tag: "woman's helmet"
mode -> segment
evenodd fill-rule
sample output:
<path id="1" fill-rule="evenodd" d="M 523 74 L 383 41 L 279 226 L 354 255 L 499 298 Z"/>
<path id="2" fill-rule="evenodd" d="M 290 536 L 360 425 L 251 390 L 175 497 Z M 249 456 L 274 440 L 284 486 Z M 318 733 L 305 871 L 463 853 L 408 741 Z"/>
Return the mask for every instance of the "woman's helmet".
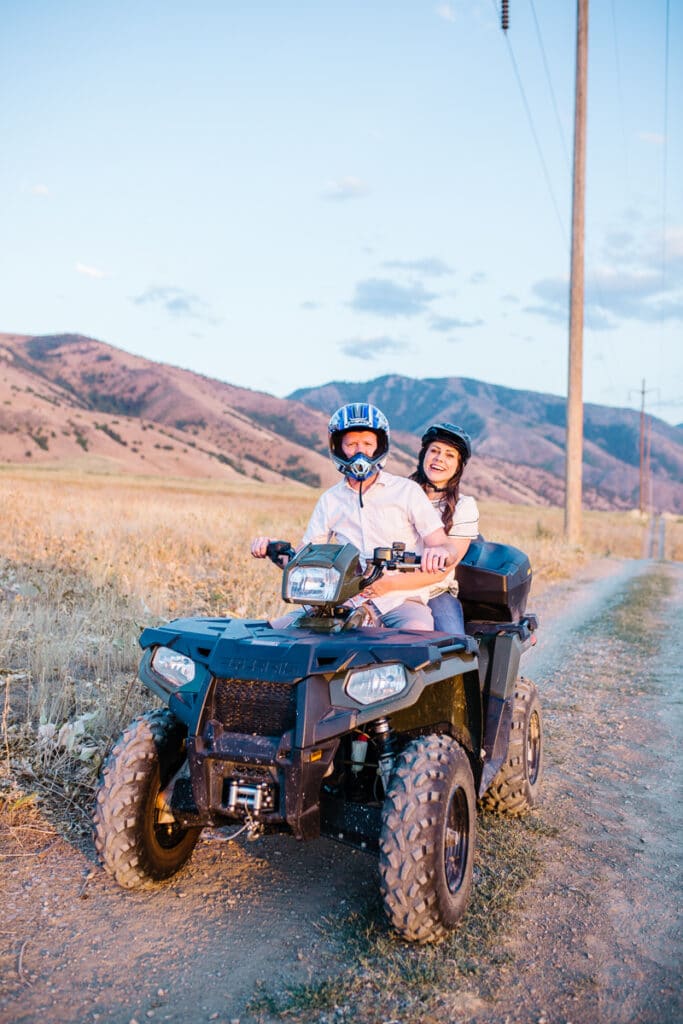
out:
<path id="1" fill-rule="evenodd" d="M 460 427 L 450 423 L 444 422 L 431 425 L 422 437 L 421 442 L 424 449 L 434 441 L 440 440 L 456 449 L 460 454 L 463 466 L 471 459 L 472 450 L 471 439 L 467 432 Z"/>
<path id="2" fill-rule="evenodd" d="M 340 472 L 347 476 L 351 476 L 363 482 L 383 467 L 389 450 L 390 436 L 389 424 L 384 414 L 376 406 L 365 403 L 351 403 L 343 406 L 334 413 L 329 422 L 328 429 L 330 454 L 333 461 Z M 348 459 L 340 448 L 343 435 L 350 431 L 371 431 L 377 436 L 377 449 L 372 457 L 359 453 Z"/>

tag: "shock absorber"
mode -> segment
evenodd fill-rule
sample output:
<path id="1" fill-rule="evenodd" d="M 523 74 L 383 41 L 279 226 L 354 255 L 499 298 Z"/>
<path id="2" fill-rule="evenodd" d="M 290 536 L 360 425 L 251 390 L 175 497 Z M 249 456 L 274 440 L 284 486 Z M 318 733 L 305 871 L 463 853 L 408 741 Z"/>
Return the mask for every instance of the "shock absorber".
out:
<path id="1" fill-rule="evenodd" d="M 366 758 L 369 738 L 367 734 L 363 732 L 358 732 L 351 744 L 351 771 L 355 776 L 362 772 Z"/>
<path id="2" fill-rule="evenodd" d="M 375 742 L 378 752 L 378 772 L 386 794 L 395 762 L 395 748 L 394 739 L 389 722 L 386 718 L 379 718 L 372 727 Z"/>

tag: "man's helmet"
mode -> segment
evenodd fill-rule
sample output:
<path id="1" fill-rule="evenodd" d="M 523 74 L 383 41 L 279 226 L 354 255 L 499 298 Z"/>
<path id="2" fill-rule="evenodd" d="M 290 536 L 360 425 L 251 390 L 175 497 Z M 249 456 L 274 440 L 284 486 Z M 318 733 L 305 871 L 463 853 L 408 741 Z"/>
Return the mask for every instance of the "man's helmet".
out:
<path id="1" fill-rule="evenodd" d="M 461 455 L 463 467 L 471 457 L 472 452 L 471 439 L 467 432 L 460 427 L 450 423 L 444 422 L 431 425 L 422 437 L 421 442 L 424 448 L 433 442 L 439 440 L 455 448 Z"/>
<path id="2" fill-rule="evenodd" d="M 390 436 L 389 424 L 384 414 L 376 406 L 366 403 L 351 403 L 343 406 L 334 413 L 329 422 L 328 429 L 330 454 L 333 461 L 340 472 L 363 482 L 383 467 L 389 450 Z M 372 431 L 377 438 L 377 449 L 372 457 L 359 453 L 349 459 L 344 454 L 341 448 L 342 437 L 349 431 Z"/>

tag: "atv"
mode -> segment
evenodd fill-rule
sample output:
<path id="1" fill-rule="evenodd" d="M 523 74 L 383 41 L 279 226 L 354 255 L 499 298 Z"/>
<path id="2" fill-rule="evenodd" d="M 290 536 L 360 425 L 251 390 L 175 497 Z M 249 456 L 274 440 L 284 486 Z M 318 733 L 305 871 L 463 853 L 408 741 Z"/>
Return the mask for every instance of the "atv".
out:
<path id="1" fill-rule="evenodd" d="M 326 835 L 377 855 L 383 904 L 390 923 L 405 939 L 419 943 L 441 940 L 466 911 L 472 884 L 477 806 L 512 815 L 521 815 L 537 803 L 543 767 L 542 715 L 535 685 L 518 675 L 521 654 L 535 641 L 536 617 L 525 611 L 532 575 L 527 555 L 511 546 L 474 540 L 456 570 L 467 624 L 465 635 L 383 628 L 368 623 L 368 608 L 360 596 L 387 568 L 411 572 L 421 561 L 401 545 L 377 549 L 366 566 L 353 545 L 306 545 L 296 554 L 286 541 L 271 542 L 267 555 L 283 569 L 282 598 L 300 607 L 285 621 L 196 618 L 180 619 L 142 631 L 140 680 L 168 706 L 146 712 L 123 731 L 103 766 L 94 813 L 96 851 L 104 867 L 123 887 L 147 887 L 175 875 L 189 859 L 203 828 L 233 826 L 251 836 L 284 831 L 303 841 Z"/>

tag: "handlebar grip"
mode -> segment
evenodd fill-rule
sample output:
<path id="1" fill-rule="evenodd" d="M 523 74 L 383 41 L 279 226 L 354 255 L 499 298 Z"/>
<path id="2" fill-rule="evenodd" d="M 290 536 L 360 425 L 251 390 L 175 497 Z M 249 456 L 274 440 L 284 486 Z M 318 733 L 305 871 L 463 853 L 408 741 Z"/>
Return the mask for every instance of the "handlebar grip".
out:
<path id="1" fill-rule="evenodd" d="M 283 568 L 285 563 L 281 560 L 285 557 L 288 559 L 294 558 L 295 552 L 290 542 L 286 541 L 272 541 L 267 544 L 266 553 L 267 557 L 279 567 Z"/>
<path id="2" fill-rule="evenodd" d="M 405 545 L 395 541 L 392 547 L 383 547 L 374 549 L 372 561 L 374 565 L 381 566 L 388 568 L 406 568 L 410 567 L 415 568 L 421 566 L 421 556 L 417 553 L 405 550 Z"/>

